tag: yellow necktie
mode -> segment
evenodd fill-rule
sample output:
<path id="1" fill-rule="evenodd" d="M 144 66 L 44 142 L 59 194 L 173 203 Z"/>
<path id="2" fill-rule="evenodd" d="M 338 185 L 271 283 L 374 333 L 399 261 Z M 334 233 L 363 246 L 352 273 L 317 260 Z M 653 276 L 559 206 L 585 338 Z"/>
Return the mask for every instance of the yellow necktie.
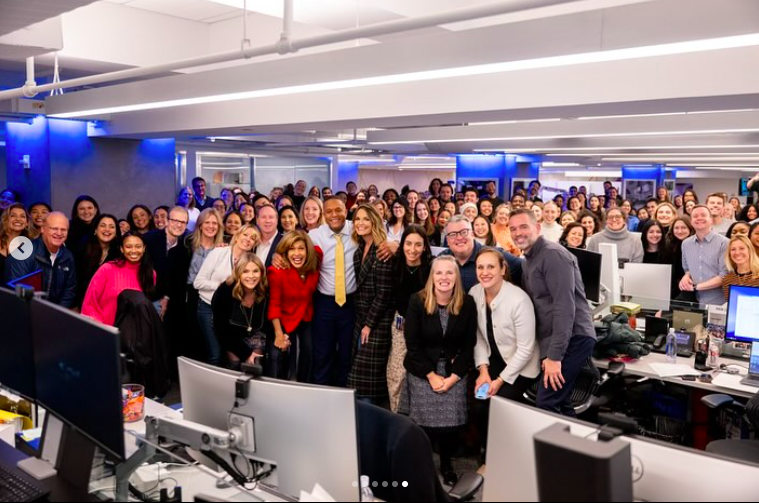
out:
<path id="1" fill-rule="evenodd" d="M 345 252 L 343 243 L 339 234 L 334 234 L 333 237 L 336 238 L 336 246 L 335 257 L 336 261 L 335 266 L 335 302 L 341 307 L 345 305 L 347 301 L 346 289 L 345 266 Z"/>

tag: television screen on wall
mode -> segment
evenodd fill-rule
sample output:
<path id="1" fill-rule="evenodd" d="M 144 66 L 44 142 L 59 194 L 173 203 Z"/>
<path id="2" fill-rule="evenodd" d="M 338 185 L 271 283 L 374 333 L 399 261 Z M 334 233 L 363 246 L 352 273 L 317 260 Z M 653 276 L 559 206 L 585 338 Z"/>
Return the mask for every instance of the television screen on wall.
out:
<path id="1" fill-rule="evenodd" d="M 752 194 L 751 193 L 748 189 L 747 185 L 749 180 L 751 179 L 748 178 L 741 178 L 740 180 L 739 191 L 739 195 L 742 196 L 749 196 Z"/>

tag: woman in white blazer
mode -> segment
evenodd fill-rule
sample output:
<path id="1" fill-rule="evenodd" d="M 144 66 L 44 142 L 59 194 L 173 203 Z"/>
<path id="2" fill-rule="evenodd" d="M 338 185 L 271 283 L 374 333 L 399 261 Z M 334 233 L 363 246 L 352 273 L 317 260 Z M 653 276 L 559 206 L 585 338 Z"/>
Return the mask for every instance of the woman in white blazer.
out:
<path id="1" fill-rule="evenodd" d="M 475 386 L 475 392 L 485 384 L 489 385 L 488 397 L 497 395 L 508 399 L 521 400 L 524 392 L 533 384 L 540 371 L 539 353 L 536 338 L 536 321 L 533 303 L 525 292 L 508 281 L 508 267 L 501 252 L 492 248 L 483 248 L 476 257 L 476 272 L 479 283 L 470 290 L 470 294 L 474 299 L 478 309 L 478 330 L 475 351 L 475 364 L 480 373 Z"/>
<path id="2" fill-rule="evenodd" d="M 197 314 L 201 332 L 206 343 L 208 352 L 208 363 L 218 366 L 222 364 L 221 347 L 214 332 L 213 326 L 212 299 L 219 286 L 229 278 L 237 261 L 244 253 L 249 252 L 260 242 L 260 234 L 254 226 L 243 226 L 233 238 L 229 247 L 216 248 L 208 254 L 194 282 L 194 287 L 198 290 L 200 298 Z"/>

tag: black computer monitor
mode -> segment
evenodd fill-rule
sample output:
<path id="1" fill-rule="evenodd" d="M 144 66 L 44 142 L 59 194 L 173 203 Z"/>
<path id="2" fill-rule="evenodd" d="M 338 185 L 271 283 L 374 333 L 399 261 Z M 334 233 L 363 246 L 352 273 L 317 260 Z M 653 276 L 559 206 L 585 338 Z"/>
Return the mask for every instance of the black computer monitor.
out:
<path id="1" fill-rule="evenodd" d="M 120 344 L 118 331 L 48 302 L 36 299 L 31 303 L 32 325 L 36 365 L 37 401 L 42 407 L 111 455 L 120 460 L 124 458 L 124 440 L 120 364 Z"/>
<path id="2" fill-rule="evenodd" d="M 759 288 L 744 286 L 734 286 L 730 286 L 729 295 L 727 319 L 726 340 L 729 341 L 751 343 L 759 341 Z"/>
<path id="3" fill-rule="evenodd" d="M 3 325 L 0 329 L 0 384 L 8 389 L 29 400 L 34 400 L 36 396 L 34 352 L 29 301 L 23 300 L 13 292 L 0 287 L 0 315 Z"/>
<path id="4" fill-rule="evenodd" d="M 586 297 L 591 302 L 600 303 L 602 256 L 600 253 L 574 248 L 567 248 L 578 260 L 578 264 L 585 287 Z"/>

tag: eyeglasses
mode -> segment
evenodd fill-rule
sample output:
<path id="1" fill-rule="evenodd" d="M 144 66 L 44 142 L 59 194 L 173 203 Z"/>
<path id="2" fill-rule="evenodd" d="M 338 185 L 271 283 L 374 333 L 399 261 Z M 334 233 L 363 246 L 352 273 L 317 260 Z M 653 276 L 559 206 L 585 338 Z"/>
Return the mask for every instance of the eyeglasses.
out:
<path id="1" fill-rule="evenodd" d="M 611 220 L 609 221 L 616 220 L 621 220 L 624 218 L 620 215 L 614 215 L 612 216 L 607 216 L 607 220 Z"/>
<path id="2" fill-rule="evenodd" d="M 457 232 L 451 232 L 447 234 L 447 238 L 450 240 L 454 240 L 460 237 L 465 238 L 469 235 L 471 231 L 467 229 Z"/>
<path id="3" fill-rule="evenodd" d="M 185 221 L 173 219 L 169 218 L 169 222 L 179 225 L 187 225 L 189 221 Z"/>

